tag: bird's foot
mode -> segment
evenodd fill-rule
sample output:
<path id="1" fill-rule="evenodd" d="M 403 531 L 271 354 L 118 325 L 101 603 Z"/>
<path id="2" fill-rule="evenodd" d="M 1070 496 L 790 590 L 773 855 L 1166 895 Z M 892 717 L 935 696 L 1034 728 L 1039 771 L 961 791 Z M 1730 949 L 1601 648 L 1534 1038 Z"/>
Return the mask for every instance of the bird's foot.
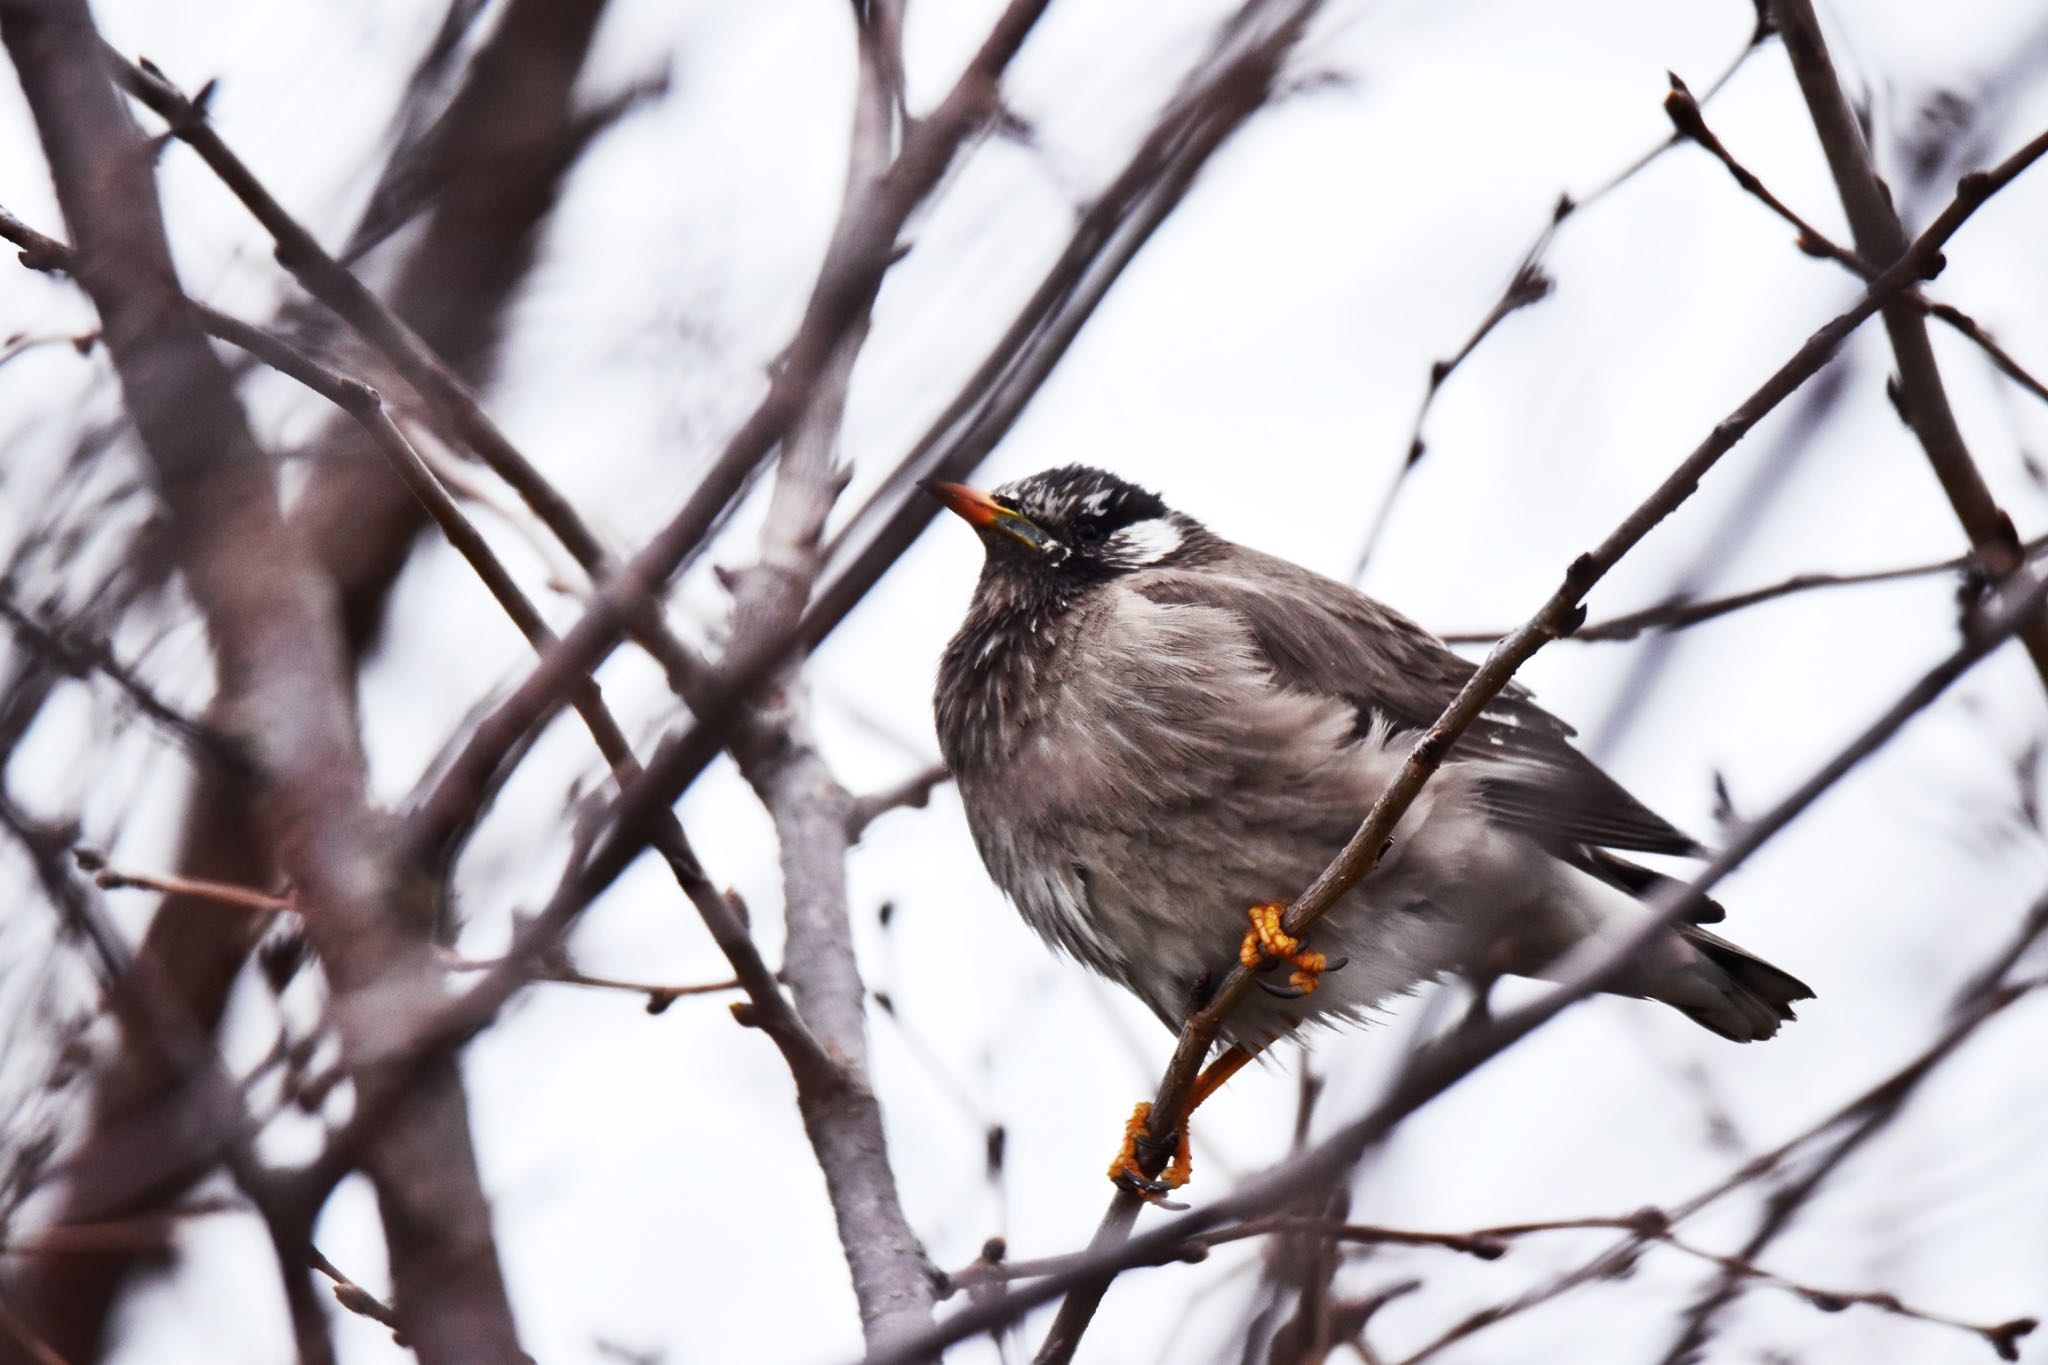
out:
<path id="1" fill-rule="evenodd" d="M 1285 962 L 1294 968 L 1284 988 L 1259 983 L 1271 994 L 1285 998 L 1298 998 L 1314 993 L 1324 973 L 1341 969 L 1346 963 L 1346 959 L 1328 960 L 1323 953 L 1305 947 L 1303 940 L 1286 932 L 1281 925 L 1286 906 L 1275 901 L 1251 906 L 1248 913 L 1252 925 L 1240 946 L 1239 961 L 1249 970 L 1257 971 Z"/>
<path id="2" fill-rule="evenodd" d="M 1191 1174 L 1191 1156 L 1187 1126 L 1184 1122 L 1175 1134 L 1171 1160 L 1157 1177 L 1146 1175 L 1141 1159 L 1141 1149 L 1150 1149 L 1155 1156 L 1164 1144 L 1150 1135 L 1148 1125 L 1152 1107 L 1150 1101 L 1138 1103 L 1126 1124 L 1121 1148 L 1108 1170 L 1108 1177 L 1122 1188 L 1156 1201 L 1187 1182 Z"/>

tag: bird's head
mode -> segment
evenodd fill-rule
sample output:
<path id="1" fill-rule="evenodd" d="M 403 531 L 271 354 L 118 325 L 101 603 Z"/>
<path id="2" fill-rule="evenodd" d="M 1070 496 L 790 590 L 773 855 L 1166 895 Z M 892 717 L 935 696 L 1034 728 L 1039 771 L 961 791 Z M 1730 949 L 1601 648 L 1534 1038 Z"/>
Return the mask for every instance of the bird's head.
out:
<path id="1" fill-rule="evenodd" d="M 986 576 L 1034 584 L 1047 591 L 1081 587 L 1126 572 L 1177 561 L 1192 554 L 1205 534 L 1197 522 L 1168 508 L 1158 496 L 1099 469 L 1072 464 L 1037 474 L 985 492 L 957 483 L 927 482 L 921 486 L 976 529 L 988 553 Z"/>

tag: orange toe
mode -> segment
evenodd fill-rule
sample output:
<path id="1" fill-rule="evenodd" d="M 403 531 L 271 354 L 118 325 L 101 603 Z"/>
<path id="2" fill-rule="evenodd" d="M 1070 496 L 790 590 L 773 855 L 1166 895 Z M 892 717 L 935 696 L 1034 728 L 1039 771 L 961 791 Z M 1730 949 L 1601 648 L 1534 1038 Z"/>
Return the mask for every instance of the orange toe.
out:
<path id="1" fill-rule="evenodd" d="M 1141 1142 L 1149 1140 L 1148 1126 L 1152 1105 L 1148 1101 L 1137 1104 L 1125 1125 L 1122 1145 L 1107 1171 L 1111 1181 L 1151 1199 L 1157 1199 L 1188 1182 L 1191 1174 L 1191 1155 L 1187 1125 L 1183 1124 L 1177 1133 L 1173 1158 L 1157 1177 L 1149 1176 L 1144 1171 L 1138 1149 Z"/>
<path id="2" fill-rule="evenodd" d="M 1273 962 L 1286 962 L 1295 968 L 1289 979 L 1289 985 L 1302 994 L 1312 993 L 1318 986 L 1321 973 L 1328 967 L 1324 953 L 1304 947 L 1302 939 L 1286 932 L 1281 921 L 1287 907 L 1274 901 L 1251 906 L 1248 913 L 1252 925 L 1240 945 L 1240 963 L 1250 970 L 1257 970 Z"/>

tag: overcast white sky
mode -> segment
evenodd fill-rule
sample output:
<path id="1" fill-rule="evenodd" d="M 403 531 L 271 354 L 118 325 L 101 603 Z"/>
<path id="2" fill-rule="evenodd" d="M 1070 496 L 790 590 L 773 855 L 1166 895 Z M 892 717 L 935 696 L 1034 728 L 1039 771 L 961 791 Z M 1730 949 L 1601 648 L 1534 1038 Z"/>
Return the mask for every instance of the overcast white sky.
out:
<path id="1" fill-rule="evenodd" d="M 1115 468 L 1227 535 L 1345 577 L 1398 467 L 1429 366 L 1473 328 L 1562 193 L 1585 193 L 1663 138 L 1666 70 L 1703 89 L 1745 46 L 1749 4 L 1645 5 L 1632 0 L 1333 2 L 1297 66 L 1325 80 L 1264 114 L 1222 152 L 986 468 L 986 483 L 1075 459 Z M 1738 1049 L 1648 1004 L 1584 1004 L 1412 1120 L 1360 1177 L 1355 1217 L 1434 1229 L 1625 1211 L 1683 1198 L 1896 1067 L 2042 886 L 2048 855 L 2016 822 L 2014 760 L 2043 730 L 2040 682 L 2013 652 L 1982 668 L 1725 886 L 1729 936 L 1808 979 L 1820 997 L 1772 1044 Z M 608 135 L 574 176 L 513 329 L 493 412 L 622 548 L 670 514 L 790 333 L 839 200 L 852 74 L 850 17 L 835 0 L 620 0 L 603 31 L 590 96 L 663 74 L 670 89 Z M 541 988 L 470 1052 L 476 1126 L 523 1335 L 541 1362 L 601 1360 L 600 1339 L 672 1360 L 836 1361 L 859 1353 L 858 1323 L 827 1206 L 774 1048 L 704 1000 L 647 1019 L 632 998 Z M 1700 437 L 1856 291 L 1689 146 L 1567 223 L 1549 258 L 1556 295 L 1508 322 L 1448 384 L 1364 586 L 1439 631 L 1512 626 Z M 1025 1257 L 1082 1245 L 1110 1193 L 1101 1173 L 1128 1105 L 1151 1090 L 1172 1042 L 1144 1010 L 1044 951 L 990 887 L 950 792 L 877 825 L 852 866 L 863 971 L 896 1012 L 870 1011 L 877 1085 L 910 1215 L 940 1266 L 960 1266 L 994 1233 Z M 1207 40 L 1224 5 L 1058 0 L 1015 65 L 1006 94 L 1037 138 L 981 146 L 915 230 L 857 374 L 843 442 L 860 498 L 945 402 Z M 1773 802 L 1953 644 L 1952 583 L 1938 579 L 1802 597 L 1685 634 L 1624 732 L 1608 728 L 1645 643 L 1553 646 L 1523 676 L 1650 805 L 1710 836 L 1715 772 L 1747 814 Z M 1784 1272 L 1986 1322 L 2048 1308 L 2044 1001 L 2003 1017 L 1764 1259 Z M 1875 329 L 1850 346 L 1841 404 L 1822 424 L 1770 421 L 1590 599 L 1595 618 L 1654 601 L 1688 573 L 1708 590 L 1955 555 L 1967 545 L 1882 389 L 1890 360 Z M 440 9 L 422 1 L 96 3 L 108 37 L 192 86 L 218 76 L 215 121 L 285 202 L 337 243 L 363 194 L 392 99 Z M 935 758 L 929 681 L 979 568 L 973 537 L 942 524 L 908 555 L 808 670 L 821 745 L 850 787 L 880 786 Z M 1845 77 L 1873 109 L 1886 172 L 1930 96 L 1984 90 L 1981 164 L 2048 125 L 2048 29 L 2036 4 L 1863 2 L 1824 11 Z M 519 674 L 524 648 L 451 553 L 416 556 L 364 698 L 380 792 L 398 798 L 475 701 Z M 133 1302 L 125 1362 L 274 1361 L 288 1341 L 254 1223 L 226 1217 L 194 1225 L 183 1271 Z M 594 768 L 582 736 L 558 726 L 499 805 L 463 868 L 465 947 L 488 952 L 555 879 L 563 787 Z M 1936 293 L 1973 313 L 2039 374 L 2048 370 L 2048 168 L 2036 168 L 1957 238 Z M 1701 1268 L 1652 1251 L 1640 1275 L 1474 1340 L 1451 1360 L 1637 1361 L 1661 1350 Z M 1121 1281 L 1081 1356 L 1096 1361 L 1232 1358 L 1254 1251 Z M 1765 47 L 1706 109 L 1715 131 L 1783 197 L 1843 241 L 1848 237 L 1781 50 Z M 1728 1318 L 1725 1359 L 1981 1360 L 1983 1343 L 1860 1310 L 1832 1316 L 1763 1289 Z M 1485 1265 L 1421 1251 L 1367 1262 L 1346 1285 L 1425 1278 L 1375 1329 L 1388 1357 L 1602 1244 L 1560 1234 Z M 719 958 L 663 876 L 643 864 L 589 915 L 573 945 L 588 970 L 677 982 L 722 977 Z M 2048 530 L 2048 499 L 2021 461 L 2048 456 L 2048 412 L 1942 333 L 1936 339 L 1965 435 L 2023 536 Z M 162 179 L 187 287 L 255 316 L 280 292 L 265 244 L 187 152 L 172 149 Z M 78 742 L 115 743 L 75 716 L 33 735 L 13 779 L 143 866 L 168 857 L 170 812 L 79 771 Z M 1282 1155 L 1294 1123 L 1293 1054 L 1229 1086 L 1196 1125 L 1197 1201 Z M 0 492 L 0 531 L 33 524 L 56 414 L 99 364 L 52 347 L 0 368 L 0 419 L 24 452 Z M 745 892 L 773 959 L 779 942 L 773 838 L 742 783 L 714 770 L 680 807 L 714 877 Z M 1421 1008 L 1413 1001 L 1381 1028 L 1318 1040 L 1325 1129 L 1368 1106 Z M 919 0 L 906 35 L 913 106 L 943 91 L 997 6 Z M 0 203 L 49 232 L 60 228 L 19 93 L 0 77 Z M 87 306 L 63 285 L 0 269 L 0 332 L 85 328 Z M 369 1286 L 383 1275 L 368 1189 L 349 1184 L 320 1227 L 322 1250 Z M 671 719 L 657 675 L 622 658 L 606 688 L 646 738 Z M 254 407 L 280 446 L 320 414 L 281 385 L 260 384 Z M 349 1362 L 405 1359 L 376 1325 L 341 1316 Z M 253 1057 L 275 1028 L 268 998 L 248 990 L 233 1035 Z M 682 593 L 681 619 L 714 639 L 722 600 L 707 575 Z M 152 656 L 173 687 L 196 677 L 199 635 L 182 631 Z M 1010 1138 L 1000 1185 L 985 1178 L 983 1131 L 1000 1122 Z M 1901 199 L 1924 220 L 1959 167 Z M 1714 1146 L 1702 1095 L 1726 1112 L 1740 1148 Z M 1697 1239 L 1731 1247 L 1748 1223 L 1706 1219 Z M 751 514 L 715 557 L 746 563 Z"/>

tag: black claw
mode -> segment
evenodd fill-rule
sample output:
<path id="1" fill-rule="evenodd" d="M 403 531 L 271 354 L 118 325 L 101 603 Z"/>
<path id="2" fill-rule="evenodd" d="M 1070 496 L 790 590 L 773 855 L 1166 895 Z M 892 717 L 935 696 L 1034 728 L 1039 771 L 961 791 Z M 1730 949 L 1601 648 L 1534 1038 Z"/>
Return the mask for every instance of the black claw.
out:
<path id="1" fill-rule="evenodd" d="M 1126 1171 L 1115 1177 L 1115 1184 L 1127 1191 L 1153 1198 L 1158 1198 L 1170 1193 L 1173 1187 L 1161 1181 L 1145 1177 Z"/>
<path id="2" fill-rule="evenodd" d="M 1341 970 L 1348 965 L 1348 957 L 1338 957 L 1327 961 L 1321 970 L 1321 974 L 1330 974 Z"/>
<path id="3" fill-rule="evenodd" d="M 1257 985 L 1270 995 L 1283 1000 L 1291 1000 L 1303 998 L 1311 993 L 1291 984 L 1278 985 L 1264 981 L 1257 981 Z"/>

